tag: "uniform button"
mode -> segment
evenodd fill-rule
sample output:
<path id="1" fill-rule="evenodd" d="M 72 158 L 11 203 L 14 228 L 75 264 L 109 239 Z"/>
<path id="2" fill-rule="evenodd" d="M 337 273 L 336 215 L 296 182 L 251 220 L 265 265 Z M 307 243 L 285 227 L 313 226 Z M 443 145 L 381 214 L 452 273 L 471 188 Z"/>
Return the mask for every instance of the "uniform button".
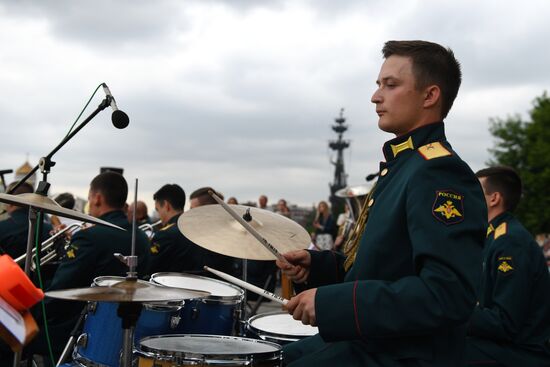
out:
<path id="1" fill-rule="evenodd" d="M 388 173 L 388 169 L 386 168 L 385 168 L 380 172 L 380 176 L 382 176 L 382 177 L 386 175 Z"/>
<path id="2" fill-rule="evenodd" d="M 374 203 L 374 198 L 371 198 L 368 203 L 368 207 L 371 207 Z"/>

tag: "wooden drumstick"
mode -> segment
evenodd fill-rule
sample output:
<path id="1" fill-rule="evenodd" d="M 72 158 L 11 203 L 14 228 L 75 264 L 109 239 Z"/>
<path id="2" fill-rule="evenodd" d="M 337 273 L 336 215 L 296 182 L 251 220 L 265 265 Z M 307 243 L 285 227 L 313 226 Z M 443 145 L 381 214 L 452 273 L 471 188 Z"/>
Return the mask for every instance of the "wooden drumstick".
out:
<path id="1" fill-rule="evenodd" d="M 213 269 L 207 266 L 202 267 L 207 271 L 208 271 L 218 276 L 223 279 L 257 294 L 266 298 L 284 305 L 288 304 L 288 300 L 284 298 L 249 283 L 241 280 L 218 270 Z"/>
<path id="2" fill-rule="evenodd" d="M 292 266 L 284 256 L 272 245 L 257 231 L 238 214 L 227 204 L 214 192 L 211 189 L 208 193 L 236 220 L 268 250 L 279 260 L 284 263 Z"/>

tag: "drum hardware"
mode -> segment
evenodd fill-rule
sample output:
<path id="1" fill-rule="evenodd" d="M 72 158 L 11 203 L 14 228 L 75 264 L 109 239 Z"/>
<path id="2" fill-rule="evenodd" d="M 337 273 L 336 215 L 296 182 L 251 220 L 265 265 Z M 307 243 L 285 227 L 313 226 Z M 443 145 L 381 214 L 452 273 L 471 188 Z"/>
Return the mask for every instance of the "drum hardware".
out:
<path id="1" fill-rule="evenodd" d="M 76 345 L 79 347 L 85 348 L 87 346 L 88 340 L 88 335 L 87 333 L 83 333 L 79 335 L 76 341 Z"/>
<path id="2" fill-rule="evenodd" d="M 96 310 L 97 306 L 97 302 L 88 302 L 87 306 L 87 310 L 90 314 L 94 314 Z"/>
<path id="3" fill-rule="evenodd" d="M 191 315 L 191 319 L 194 320 L 198 319 L 198 318 L 200 314 L 200 310 L 198 308 L 194 307 L 192 309 Z"/>
<path id="4" fill-rule="evenodd" d="M 179 326 L 181 319 L 181 317 L 179 316 L 172 316 L 170 319 L 170 327 L 171 329 L 175 329 Z"/>
<path id="5" fill-rule="evenodd" d="M 248 337 L 252 336 L 259 339 L 276 343 L 282 345 L 290 343 L 318 333 L 318 328 L 308 325 L 304 325 L 298 320 L 294 320 L 290 314 L 280 311 L 275 311 L 256 315 L 248 319 L 246 323 L 246 333 Z"/>

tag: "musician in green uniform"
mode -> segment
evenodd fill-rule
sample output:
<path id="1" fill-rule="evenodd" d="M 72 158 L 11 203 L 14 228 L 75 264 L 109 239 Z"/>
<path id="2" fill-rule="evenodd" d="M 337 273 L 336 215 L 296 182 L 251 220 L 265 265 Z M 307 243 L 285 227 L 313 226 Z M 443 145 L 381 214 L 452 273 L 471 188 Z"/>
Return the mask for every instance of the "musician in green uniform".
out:
<path id="1" fill-rule="evenodd" d="M 132 235 L 132 226 L 129 222 L 123 208 L 127 198 L 128 188 L 126 181 L 123 176 L 118 173 L 110 171 L 99 174 L 91 181 L 88 197 L 90 215 L 111 223 L 125 229 L 125 231 L 99 225 L 94 225 L 88 228 L 80 230 L 74 235 L 47 291 L 91 286 L 95 278 L 101 276 L 125 276 L 128 271 L 128 267 L 115 257 L 113 253 L 120 253 L 126 256 L 131 255 Z M 84 305 L 79 302 L 64 301 L 46 298 L 46 311 L 54 353 L 60 353 L 68 340 L 69 334 L 77 319 Z M 138 259 L 137 271 L 139 276 L 144 276 L 147 268 L 149 253 L 148 239 L 142 231 L 137 230 L 135 248 Z M 47 355 L 45 338 L 41 335 L 34 340 L 29 349 L 34 353 Z"/>
<path id="2" fill-rule="evenodd" d="M 300 287 L 307 288 L 290 300 L 287 306 L 294 318 L 319 327 L 319 334 L 288 345 L 284 349 L 285 363 L 290 366 L 463 366 L 466 325 L 475 305 L 476 291 L 481 269 L 480 262 L 487 221 L 485 204 L 480 184 L 466 163 L 462 161 L 446 139 L 443 120 L 447 115 L 457 94 L 461 80 L 460 66 L 452 51 L 434 43 L 422 41 L 388 41 L 382 50 L 385 59 L 376 82 L 378 86 L 372 97 L 378 116 L 378 128 L 397 136 L 383 145 L 385 161 L 380 163 L 379 179 L 366 200 L 353 233 L 345 244 L 345 256 L 331 251 L 295 251 L 284 255 L 293 266 L 277 261 L 278 266 Z"/>
<path id="3" fill-rule="evenodd" d="M 22 207 L 11 204 L 6 204 L 6 210 L 8 214 L 8 218 L 0 222 L 0 254 L 4 253 L 9 255 L 14 259 L 26 253 L 28 237 L 29 211 L 28 207 Z M 33 186 L 25 182 L 18 187 L 13 194 L 16 195 L 33 192 Z M 42 241 L 47 237 L 52 228 L 49 223 L 43 222 Z M 18 182 L 15 182 L 7 187 L 7 192 Z"/>
<path id="4" fill-rule="evenodd" d="M 193 270 L 197 268 L 193 262 L 192 254 L 194 249 L 197 245 L 192 242 L 179 231 L 177 224 L 178 219 L 183 212 L 186 200 L 186 195 L 183 189 L 177 184 L 167 184 L 162 187 L 154 194 L 155 208 L 158 213 L 163 226 L 160 230 L 156 232 L 151 242 L 150 248 L 149 275 L 159 272 L 177 272 Z"/>
<path id="5" fill-rule="evenodd" d="M 478 304 L 468 325 L 467 357 L 470 366 L 550 366 L 550 277 L 542 251 L 532 236 L 512 214 L 520 200 L 522 189 L 521 179 L 515 171 L 508 167 L 499 166 L 481 170 L 476 173 L 482 185 L 488 209 L 489 226 L 483 255 L 483 270 Z"/>

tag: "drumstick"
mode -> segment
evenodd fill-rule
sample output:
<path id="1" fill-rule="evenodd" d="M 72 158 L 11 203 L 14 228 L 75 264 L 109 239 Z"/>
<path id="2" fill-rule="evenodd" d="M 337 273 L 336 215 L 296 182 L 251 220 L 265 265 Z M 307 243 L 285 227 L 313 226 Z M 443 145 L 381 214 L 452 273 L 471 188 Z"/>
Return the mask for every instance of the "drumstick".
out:
<path id="1" fill-rule="evenodd" d="M 288 300 L 275 294 L 244 281 L 220 271 L 214 269 L 207 266 L 202 267 L 207 271 L 208 271 L 218 276 L 223 279 L 239 286 L 257 294 L 264 297 L 284 305 L 288 304 Z"/>
<path id="2" fill-rule="evenodd" d="M 257 231 L 238 214 L 227 204 L 214 192 L 210 189 L 209 193 L 220 205 L 252 235 L 268 250 L 279 260 L 284 263 L 293 266 L 293 265 L 289 263 L 275 247 L 269 243 L 266 239 L 262 237 L 260 233 Z"/>

